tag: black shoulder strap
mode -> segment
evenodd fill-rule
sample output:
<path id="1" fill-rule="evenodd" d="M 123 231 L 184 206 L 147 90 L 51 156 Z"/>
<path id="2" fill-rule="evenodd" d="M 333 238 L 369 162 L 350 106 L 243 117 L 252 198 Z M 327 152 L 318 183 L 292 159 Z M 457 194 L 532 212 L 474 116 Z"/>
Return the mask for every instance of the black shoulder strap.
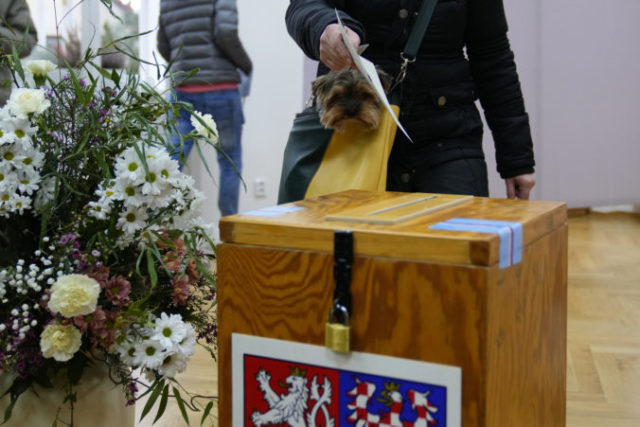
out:
<path id="1" fill-rule="evenodd" d="M 404 48 L 403 54 L 403 58 L 407 58 L 411 60 L 415 59 L 433 14 L 438 0 L 423 0 L 409 36 Z"/>
<path id="2" fill-rule="evenodd" d="M 400 54 L 402 61 L 400 70 L 393 83 L 389 91 L 396 97 L 400 96 L 393 90 L 400 85 L 406 76 L 407 68 L 409 64 L 415 62 L 420 46 L 423 40 L 434 11 L 438 0 L 423 0 L 420 7 L 419 11 L 408 38 L 403 51 Z"/>

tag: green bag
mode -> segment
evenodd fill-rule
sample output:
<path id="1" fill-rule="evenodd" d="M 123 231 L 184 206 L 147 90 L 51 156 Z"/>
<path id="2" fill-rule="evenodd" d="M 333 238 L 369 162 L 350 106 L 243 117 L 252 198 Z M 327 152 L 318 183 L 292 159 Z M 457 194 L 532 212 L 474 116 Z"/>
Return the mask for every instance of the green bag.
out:
<path id="1" fill-rule="evenodd" d="M 304 199 L 305 193 L 311 180 L 319 167 L 332 136 L 333 131 L 324 127 L 320 121 L 319 114 L 314 107 L 308 107 L 295 117 L 284 154 L 278 198 L 278 204 L 291 202 Z"/>

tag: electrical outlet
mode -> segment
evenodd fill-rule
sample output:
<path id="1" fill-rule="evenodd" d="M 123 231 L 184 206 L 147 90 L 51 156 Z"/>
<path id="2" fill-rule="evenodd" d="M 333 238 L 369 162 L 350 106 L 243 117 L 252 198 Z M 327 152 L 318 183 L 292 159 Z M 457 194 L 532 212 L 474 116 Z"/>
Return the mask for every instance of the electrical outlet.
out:
<path id="1" fill-rule="evenodd" d="M 257 198 L 261 198 L 266 197 L 266 179 L 264 178 L 256 178 L 254 182 L 254 196 Z"/>

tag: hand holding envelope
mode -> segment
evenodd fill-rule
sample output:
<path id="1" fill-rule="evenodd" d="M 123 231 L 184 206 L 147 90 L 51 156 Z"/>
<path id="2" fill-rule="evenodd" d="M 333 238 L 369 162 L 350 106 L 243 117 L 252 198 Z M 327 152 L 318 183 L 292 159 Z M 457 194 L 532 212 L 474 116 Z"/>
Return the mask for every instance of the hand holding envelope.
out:
<path id="1" fill-rule="evenodd" d="M 366 49 L 367 45 L 361 45 L 359 48 L 359 53 L 356 51 L 350 42 L 338 12 L 336 8 L 335 13 L 340 27 L 342 36 L 344 43 L 347 48 L 355 66 L 359 71 L 366 75 L 373 86 L 379 99 L 394 119 L 398 127 L 409 140 L 409 141 L 413 142 L 408 134 L 398 120 L 391 107 L 386 96 L 381 82 L 374 64 L 367 59 L 359 55 L 361 53 Z"/>

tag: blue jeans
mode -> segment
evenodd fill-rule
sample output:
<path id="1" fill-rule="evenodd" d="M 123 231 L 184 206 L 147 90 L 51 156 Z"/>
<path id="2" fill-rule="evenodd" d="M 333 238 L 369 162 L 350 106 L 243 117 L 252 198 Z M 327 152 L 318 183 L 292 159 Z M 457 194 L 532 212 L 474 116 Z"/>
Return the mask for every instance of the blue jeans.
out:
<path id="1" fill-rule="evenodd" d="M 218 205 L 222 216 L 238 213 L 239 195 L 241 181 L 240 174 L 242 170 L 242 159 L 241 136 L 244 119 L 241 100 L 238 90 L 232 89 L 197 93 L 188 93 L 176 91 L 173 96 L 175 100 L 192 104 L 195 110 L 202 114 L 210 114 L 216 123 L 219 139 L 220 148 L 228 157 L 219 152 L 217 156 L 220 172 Z M 181 115 L 176 117 L 180 133 L 184 135 L 192 131 L 193 127 L 190 121 L 190 114 L 182 109 Z M 172 136 L 172 144 L 175 149 L 172 154 L 172 159 L 179 160 L 180 142 L 179 136 Z M 184 141 L 184 158 L 188 157 L 193 145 L 193 141 L 189 139 Z"/>

